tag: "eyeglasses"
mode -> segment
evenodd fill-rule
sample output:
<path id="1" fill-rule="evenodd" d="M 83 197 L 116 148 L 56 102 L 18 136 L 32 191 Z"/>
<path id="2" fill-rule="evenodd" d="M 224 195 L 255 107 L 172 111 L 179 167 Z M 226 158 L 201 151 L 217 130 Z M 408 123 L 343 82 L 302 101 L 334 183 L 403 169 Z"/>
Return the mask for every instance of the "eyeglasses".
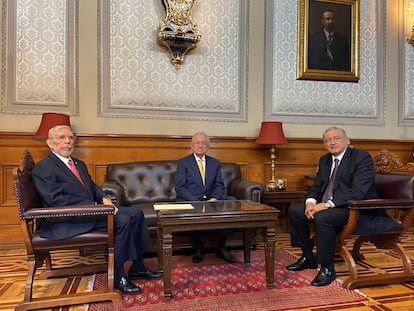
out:
<path id="1" fill-rule="evenodd" d="M 197 142 L 192 142 L 193 145 L 195 145 L 208 146 L 209 144 L 209 142 L 205 141 L 195 141 Z"/>
<path id="2" fill-rule="evenodd" d="M 323 140 L 324 143 L 327 144 L 338 141 L 342 140 L 344 137 L 337 136 L 335 137 L 334 137 L 326 139 Z"/>
<path id="3" fill-rule="evenodd" d="M 66 139 L 70 141 L 70 142 L 74 142 L 75 140 L 75 136 L 69 135 L 71 136 L 63 135 L 59 135 L 54 138 L 57 142 L 62 142 L 66 140 Z"/>

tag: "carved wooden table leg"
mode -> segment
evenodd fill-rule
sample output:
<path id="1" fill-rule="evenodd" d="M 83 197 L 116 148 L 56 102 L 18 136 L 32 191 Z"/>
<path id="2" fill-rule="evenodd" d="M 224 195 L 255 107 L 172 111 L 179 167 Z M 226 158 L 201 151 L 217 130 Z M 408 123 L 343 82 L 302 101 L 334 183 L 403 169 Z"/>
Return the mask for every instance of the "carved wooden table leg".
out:
<path id="1" fill-rule="evenodd" d="M 264 240 L 265 246 L 265 255 L 266 275 L 266 279 L 267 287 L 270 288 L 274 287 L 274 271 L 275 251 L 276 231 L 274 227 L 266 227 L 265 230 L 265 237 L 264 235 L 265 241 Z"/>
<path id="2" fill-rule="evenodd" d="M 160 224 L 158 224 L 157 229 L 157 248 L 158 264 L 158 268 L 159 270 L 163 270 L 163 234 L 162 229 Z"/>
<path id="3" fill-rule="evenodd" d="M 163 258 L 163 267 L 164 275 L 163 273 L 164 289 L 164 298 L 169 299 L 172 297 L 171 288 L 171 270 L 172 262 L 171 264 L 172 256 L 172 246 L 173 238 L 171 233 L 166 233 L 168 234 L 163 234 L 162 238 L 163 244 L 162 242 Z"/>
<path id="4" fill-rule="evenodd" d="M 245 228 L 243 231 L 243 236 L 244 254 L 244 266 L 250 266 L 251 264 L 251 257 L 250 259 L 251 251 L 251 235 L 252 231 L 251 228 Z"/>

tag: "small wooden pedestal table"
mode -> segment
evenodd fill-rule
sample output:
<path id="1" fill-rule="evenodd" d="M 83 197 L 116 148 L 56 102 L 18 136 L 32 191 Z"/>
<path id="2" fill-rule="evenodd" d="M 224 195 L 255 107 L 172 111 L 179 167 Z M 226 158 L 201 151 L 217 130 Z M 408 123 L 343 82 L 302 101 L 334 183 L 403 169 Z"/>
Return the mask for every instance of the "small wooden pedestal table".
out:
<path id="1" fill-rule="evenodd" d="M 158 229 L 157 233 L 158 243 L 158 267 L 164 271 L 163 279 L 164 285 L 164 298 L 171 298 L 171 268 L 173 233 L 178 232 L 198 230 L 209 230 L 238 228 L 243 229 L 244 253 L 244 263 L 246 266 L 250 265 L 251 233 L 252 228 L 264 228 L 265 252 L 266 280 L 267 287 L 270 288 L 274 286 L 275 237 L 277 220 L 279 211 L 270 206 L 249 201 L 220 201 L 216 202 L 185 202 L 192 206 L 192 209 L 174 209 L 174 205 L 177 204 L 177 208 L 185 208 L 182 203 L 168 203 L 162 206 L 163 210 L 158 210 Z"/>

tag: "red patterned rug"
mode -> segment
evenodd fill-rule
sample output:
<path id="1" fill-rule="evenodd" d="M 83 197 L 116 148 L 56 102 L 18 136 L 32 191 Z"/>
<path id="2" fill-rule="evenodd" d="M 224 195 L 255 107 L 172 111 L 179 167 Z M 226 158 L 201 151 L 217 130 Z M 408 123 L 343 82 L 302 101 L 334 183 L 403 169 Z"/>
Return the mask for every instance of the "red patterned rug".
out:
<path id="1" fill-rule="evenodd" d="M 266 288 L 265 277 L 264 250 L 251 251 L 251 266 L 247 267 L 243 265 L 243 251 L 233 251 L 232 253 L 236 260 L 233 264 L 223 262 L 208 254 L 202 264 L 191 264 L 191 256 L 174 256 L 172 276 L 172 292 L 173 298 L 169 300 L 163 299 L 163 280 L 142 281 L 135 281 L 143 290 L 142 294 L 136 295 L 123 295 L 123 302 L 116 305 L 109 303 L 90 304 L 87 311 L 138 310 L 189 310 L 193 311 L 224 310 L 230 311 L 235 310 L 290 310 L 356 302 L 368 300 L 356 291 L 347 290 L 342 288 L 340 282 L 336 281 L 325 287 L 314 287 L 309 284 L 316 274 L 317 270 L 307 270 L 299 272 L 290 272 L 285 270 L 286 265 L 295 261 L 296 257 L 286 251 L 276 250 L 275 273 L 275 287 L 271 289 Z M 103 274 L 98 274 L 95 279 L 93 285 L 95 289 L 101 288 L 106 280 Z M 145 263 L 151 267 L 156 266 L 155 258 Z"/>

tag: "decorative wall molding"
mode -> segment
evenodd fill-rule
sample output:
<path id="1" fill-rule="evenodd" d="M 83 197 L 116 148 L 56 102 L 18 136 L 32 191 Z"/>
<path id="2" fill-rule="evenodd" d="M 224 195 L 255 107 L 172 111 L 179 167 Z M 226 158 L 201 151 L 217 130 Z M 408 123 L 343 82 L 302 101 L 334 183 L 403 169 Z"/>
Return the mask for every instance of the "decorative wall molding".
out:
<path id="1" fill-rule="evenodd" d="M 60 112 L 76 115 L 78 111 L 78 22 L 78 0 L 2 0 L 2 82 L 1 86 L 2 92 L 2 99 L 1 110 L 5 113 L 13 113 L 36 114 L 49 111 Z"/>
<path id="2" fill-rule="evenodd" d="M 384 4 L 382 0 L 370 1 L 361 1 L 360 9 L 364 16 L 360 21 L 360 78 L 358 83 L 298 80 L 296 79 L 297 31 L 297 15 L 298 7 L 296 1 L 282 0 L 266 0 L 266 26 L 265 87 L 264 120 L 275 120 L 292 123 L 350 124 L 361 125 L 383 125 L 385 104 L 384 100 L 385 84 L 385 48 L 384 31 L 385 25 Z"/>
<path id="3" fill-rule="evenodd" d="M 99 0 L 98 5 L 100 40 L 98 45 L 99 61 L 99 115 L 105 117 L 125 117 L 155 119 L 202 120 L 221 121 L 247 121 L 247 52 L 248 14 L 249 0 L 223 0 L 197 1 L 193 9 L 193 18 L 197 23 L 202 38 L 197 48 L 187 53 L 184 62 L 179 70 L 170 65 L 170 57 L 165 52 L 164 48 L 157 43 L 158 20 L 165 15 L 162 1 L 110 0 Z"/>
<path id="4" fill-rule="evenodd" d="M 407 38 L 410 36 L 414 22 L 414 0 L 399 0 L 399 12 L 400 17 L 399 19 L 400 23 L 399 32 L 399 52 L 400 50 L 399 62 L 399 126 L 414 126 L 414 51 L 414 47 L 407 42 Z"/>

